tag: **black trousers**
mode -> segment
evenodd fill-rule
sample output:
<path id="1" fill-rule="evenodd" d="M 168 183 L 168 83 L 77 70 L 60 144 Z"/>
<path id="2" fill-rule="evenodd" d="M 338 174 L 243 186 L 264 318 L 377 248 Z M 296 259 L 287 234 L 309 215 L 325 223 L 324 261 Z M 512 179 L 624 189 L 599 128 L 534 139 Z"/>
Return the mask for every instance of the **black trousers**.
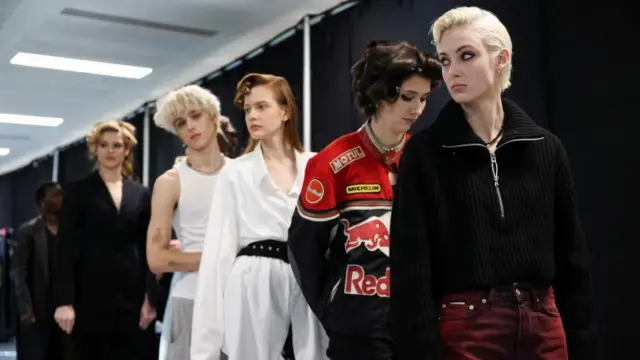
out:
<path id="1" fill-rule="evenodd" d="M 148 330 L 135 330 L 128 332 L 78 332 L 74 334 L 76 355 L 75 360 L 157 360 L 159 343 L 153 332 Z"/>
<path id="2" fill-rule="evenodd" d="M 45 320 L 38 320 L 33 325 L 26 325 L 19 323 L 18 327 L 17 342 L 16 347 L 18 360 L 69 360 L 73 359 L 72 338 L 61 330 L 53 321 L 45 323 Z"/>
<path id="3" fill-rule="evenodd" d="M 389 339 L 380 338 L 360 337 L 351 335 L 347 335 L 328 332 L 329 340 L 329 346 L 327 352 L 328 357 L 332 360 L 394 360 L 393 345 Z"/>

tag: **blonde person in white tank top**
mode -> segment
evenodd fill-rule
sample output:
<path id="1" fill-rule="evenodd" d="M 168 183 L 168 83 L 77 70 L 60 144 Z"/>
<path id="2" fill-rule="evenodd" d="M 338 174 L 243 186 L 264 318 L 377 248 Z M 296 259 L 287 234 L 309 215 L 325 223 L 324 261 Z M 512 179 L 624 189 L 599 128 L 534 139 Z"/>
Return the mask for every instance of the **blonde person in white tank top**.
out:
<path id="1" fill-rule="evenodd" d="M 207 90 L 195 85 L 190 85 L 171 92 L 159 100 L 154 118 L 156 125 L 177 135 L 186 146 L 186 159 L 180 162 L 160 176 L 155 182 L 152 200 L 152 212 L 147 238 L 147 247 L 149 267 L 157 274 L 172 272 L 175 276 L 170 295 L 170 319 L 164 328 L 168 330 L 168 334 L 163 334 L 167 342 L 166 360 L 180 360 L 189 359 L 193 305 L 200 261 L 213 191 L 218 174 L 231 160 L 222 153 L 221 145 L 228 151 L 233 152 L 233 140 L 228 126 L 220 127 L 220 104 L 218 98 Z M 180 250 L 170 248 L 172 225 L 180 242 Z M 224 129 L 226 133 L 219 133 L 220 129 Z"/>

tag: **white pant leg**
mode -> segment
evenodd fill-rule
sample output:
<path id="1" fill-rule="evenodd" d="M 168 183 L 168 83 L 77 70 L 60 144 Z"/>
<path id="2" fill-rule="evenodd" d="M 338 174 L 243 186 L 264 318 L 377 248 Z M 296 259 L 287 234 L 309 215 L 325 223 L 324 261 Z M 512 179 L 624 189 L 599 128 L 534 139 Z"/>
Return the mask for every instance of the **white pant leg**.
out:
<path id="1" fill-rule="evenodd" d="M 303 360 L 323 360 L 328 359 L 326 353 L 329 341 L 325 331 L 320 322 L 310 308 L 304 297 L 292 271 L 290 265 L 288 270 L 290 294 L 290 309 L 292 325 L 292 338 L 295 358 Z"/>
<path id="2" fill-rule="evenodd" d="M 224 296 L 225 315 L 224 320 L 224 341 L 223 352 L 228 355 L 229 360 L 275 360 L 282 359 L 281 353 L 288 334 L 290 321 L 289 307 L 290 291 L 289 278 L 290 266 L 282 261 L 268 258 L 248 256 L 240 256 L 236 260 L 228 280 Z M 303 360 L 307 358 L 297 358 Z"/>
<path id="3" fill-rule="evenodd" d="M 165 308 L 164 317 L 162 321 L 162 325 L 161 336 L 159 347 L 159 360 L 167 360 L 167 354 L 171 328 L 172 314 L 172 297 L 171 295 L 176 283 L 182 275 L 179 273 L 174 273 L 170 285 L 169 293 L 167 298 L 167 302 Z"/>

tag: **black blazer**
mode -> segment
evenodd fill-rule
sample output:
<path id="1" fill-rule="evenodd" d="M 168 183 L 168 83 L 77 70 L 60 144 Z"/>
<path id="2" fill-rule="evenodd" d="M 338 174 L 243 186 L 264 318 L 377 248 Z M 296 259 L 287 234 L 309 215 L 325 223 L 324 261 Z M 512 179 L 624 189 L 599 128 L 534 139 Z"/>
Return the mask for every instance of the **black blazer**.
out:
<path id="1" fill-rule="evenodd" d="M 16 245 L 12 263 L 12 277 L 15 286 L 18 310 L 21 316 L 25 315 L 30 312 L 34 313 L 38 322 L 45 321 L 45 315 L 47 319 L 52 316 L 50 273 L 50 262 L 49 245 L 45 230 L 45 225 L 43 217 L 39 216 L 21 225 L 16 234 Z"/>
<path id="2" fill-rule="evenodd" d="M 141 305 L 147 292 L 153 305 L 157 296 L 155 279 L 148 267 L 146 257 L 146 234 L 150 216 L 150 193 L 146 187 L 127 179 L 123 180 L 123 190 L 121 207 L 118 211 L 104 182 L 96 171 L 83 179 L 66 185 L 59 226 L 56 268 L 54 275 L 54 301 L 56 306 L 73 305 L 76 315 L 75 331 L 134 331 L 138 328 Z"/>

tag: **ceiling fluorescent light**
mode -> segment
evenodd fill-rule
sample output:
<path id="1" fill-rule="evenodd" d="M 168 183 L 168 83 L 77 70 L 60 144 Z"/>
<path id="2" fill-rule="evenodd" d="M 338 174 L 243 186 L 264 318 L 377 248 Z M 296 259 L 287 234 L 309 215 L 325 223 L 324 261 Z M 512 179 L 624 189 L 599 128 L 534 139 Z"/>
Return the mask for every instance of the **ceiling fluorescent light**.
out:
<path id="1" fill-rule="evenodd" d="M 0 146 L 0 156 L 5 156 L 9 154 L 10 153 L 10 149 L 8 148 L 1 148 Z"/>
<path id="2" fill-rule="evenodd" d="M 23 125 L 41 126 L 56 127 L 63 123 L 64 120 L 61 118 L 50 117 L 32 116 L 27 115 L 7 114 L 0 114 L 0 123 Z"/>
<path id="3" fill-rule="evenodd" d="M 18 52 L 10 61 L 11 64 L 25 66 L 49 69 L 84 73 L 100 75 L 136 79 L 141 79 L 150 74 L 153 70 L 150 68 L 125 65 L 93 61 L 52 56 Z"/>

